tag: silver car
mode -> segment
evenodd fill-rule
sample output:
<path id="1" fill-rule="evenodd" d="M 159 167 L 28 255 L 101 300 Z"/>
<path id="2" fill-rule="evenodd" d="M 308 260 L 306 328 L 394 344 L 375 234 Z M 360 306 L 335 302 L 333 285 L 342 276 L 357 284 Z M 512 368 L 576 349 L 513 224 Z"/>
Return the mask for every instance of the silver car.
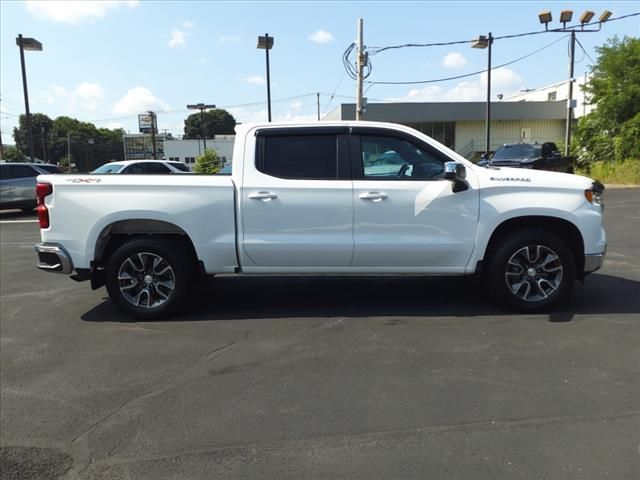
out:
<path id="1" fill-rule="evenodd" d="M 0 209 L 21 209 L 26 212 L 33 210 L 37 202 L 35 190 L 37 176 L 45 174 L 62 173 L 58 166 L 47 164 L 15 163 L 2 163 L 0 166 Z"/>

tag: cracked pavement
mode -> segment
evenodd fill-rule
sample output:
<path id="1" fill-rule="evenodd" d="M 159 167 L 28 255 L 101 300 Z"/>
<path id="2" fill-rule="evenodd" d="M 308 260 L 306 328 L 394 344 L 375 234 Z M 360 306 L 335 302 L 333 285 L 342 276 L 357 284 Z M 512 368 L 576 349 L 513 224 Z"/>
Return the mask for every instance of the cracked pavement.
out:
<path id="1" fill-rule="evenodd" d="M 0 478 L 146 479 L 273 478 L 351 478 L 384 479 L 443 478 L 494 479 L 498 478 L 629 479 L 640 477 L 640 219 L 640 189 L 607 190 L 605 219 L 610 241 L 605 269 L 589 277 L 584 287 L 577 284 L 568 305 L 548 315 L 515 315 L 491 305 L 473 283 L 465 279 L 405 277 L 218 277 L 194 291 L 192 304 L 176 318 L 159 322 L 135 322 L 121 315 L 106 298 L 105 290 L 91 291 L 87 284 L 36 271 L 32 246 L 38 239 L 37 223 L 0 224 Z M 3 211 L 0 220 L 24 217 Z"/>

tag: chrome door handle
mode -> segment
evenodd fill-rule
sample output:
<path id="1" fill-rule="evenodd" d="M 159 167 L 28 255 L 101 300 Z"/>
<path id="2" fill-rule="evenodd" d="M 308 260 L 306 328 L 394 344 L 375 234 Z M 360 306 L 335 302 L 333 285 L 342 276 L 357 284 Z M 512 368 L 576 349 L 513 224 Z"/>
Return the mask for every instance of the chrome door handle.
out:
<path id="1" fill-rule="evenodd" d="M 359 195 L 359 198 L 363 200 L 369 200 L 378 201 L 383 200 L 388 198 L 387 194 L 380 192 L 367 192 Z"/>
<path id="2" fill-rule="evenodd" d="M 247 196 L 251 199 L 264 200 L 262 201 L 272 200 L 277 198 L 277 195 L 269 192 L 262 191 L 258 192 L 251 193 Z"/>

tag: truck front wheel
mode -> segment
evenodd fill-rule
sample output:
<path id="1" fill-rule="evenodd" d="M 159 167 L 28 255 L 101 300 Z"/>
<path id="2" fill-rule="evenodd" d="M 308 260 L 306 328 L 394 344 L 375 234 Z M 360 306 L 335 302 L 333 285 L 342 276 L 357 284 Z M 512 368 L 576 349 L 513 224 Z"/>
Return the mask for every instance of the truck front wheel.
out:
<path id="1" fill-rule="evenodd" d="M 149 237 L 134 237 L 121 245 L 113 253 L 106 264 L 106 287 L 113 302 L 125 312 L 141 319 L 154 319 L 163 317 L 173 313 L 186 297 L 193 276 L 194 262 L 183 242 L 169 237 Z"/>
<path id="2" fill-rule="evenodd" d="M 486 278 L 490 293 L 495 300 L 515 310 L 523 312 L 535 312 L 549 310 L 569 296 L 576 278 L 576 266 L 574 257 L 564 241 L 556 234 L 542 229 L 530 228 L 512 233 L 502 239 L 500 243 L 490 255 L 486 273 Z"/>

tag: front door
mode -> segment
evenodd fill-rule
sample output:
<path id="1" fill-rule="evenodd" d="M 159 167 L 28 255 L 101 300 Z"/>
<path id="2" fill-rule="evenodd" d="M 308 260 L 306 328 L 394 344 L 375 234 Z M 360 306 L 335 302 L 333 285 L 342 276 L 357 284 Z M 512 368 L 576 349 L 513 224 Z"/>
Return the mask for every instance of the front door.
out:
<path id="1" fill-rule="evenodd" d="M 353 267 L 366 270 L 462 273 L 471 255 L 474 244 L 478 219 L 478 192 L 474 178 L 468 178 L 468 189 L 454 193 L 451 182 L 443 178 L 444 162 L 452 160 L 424 142 L 402 133 L 372 129 L 355 130 L 350 148 L 357 153 L 351 157 L 354 171 L 354 237 L 355 247 Z M 468 169 L 468 176 L 474 173 Z"/>
<path id="2" fill-rule="evenodd" d="M 255 165 L 245 165 L 243 184 L 241 191 L 243 264 L 246 271 L 258 271 L 262 268 L 272 271 L 321 271 L 350 267 L 353 254 L 353 215 L 352 182 L 349 176 L 348 142 L 345 128 L 315 128 L 309 129 L 265 129 L 256 136 Z"/>

